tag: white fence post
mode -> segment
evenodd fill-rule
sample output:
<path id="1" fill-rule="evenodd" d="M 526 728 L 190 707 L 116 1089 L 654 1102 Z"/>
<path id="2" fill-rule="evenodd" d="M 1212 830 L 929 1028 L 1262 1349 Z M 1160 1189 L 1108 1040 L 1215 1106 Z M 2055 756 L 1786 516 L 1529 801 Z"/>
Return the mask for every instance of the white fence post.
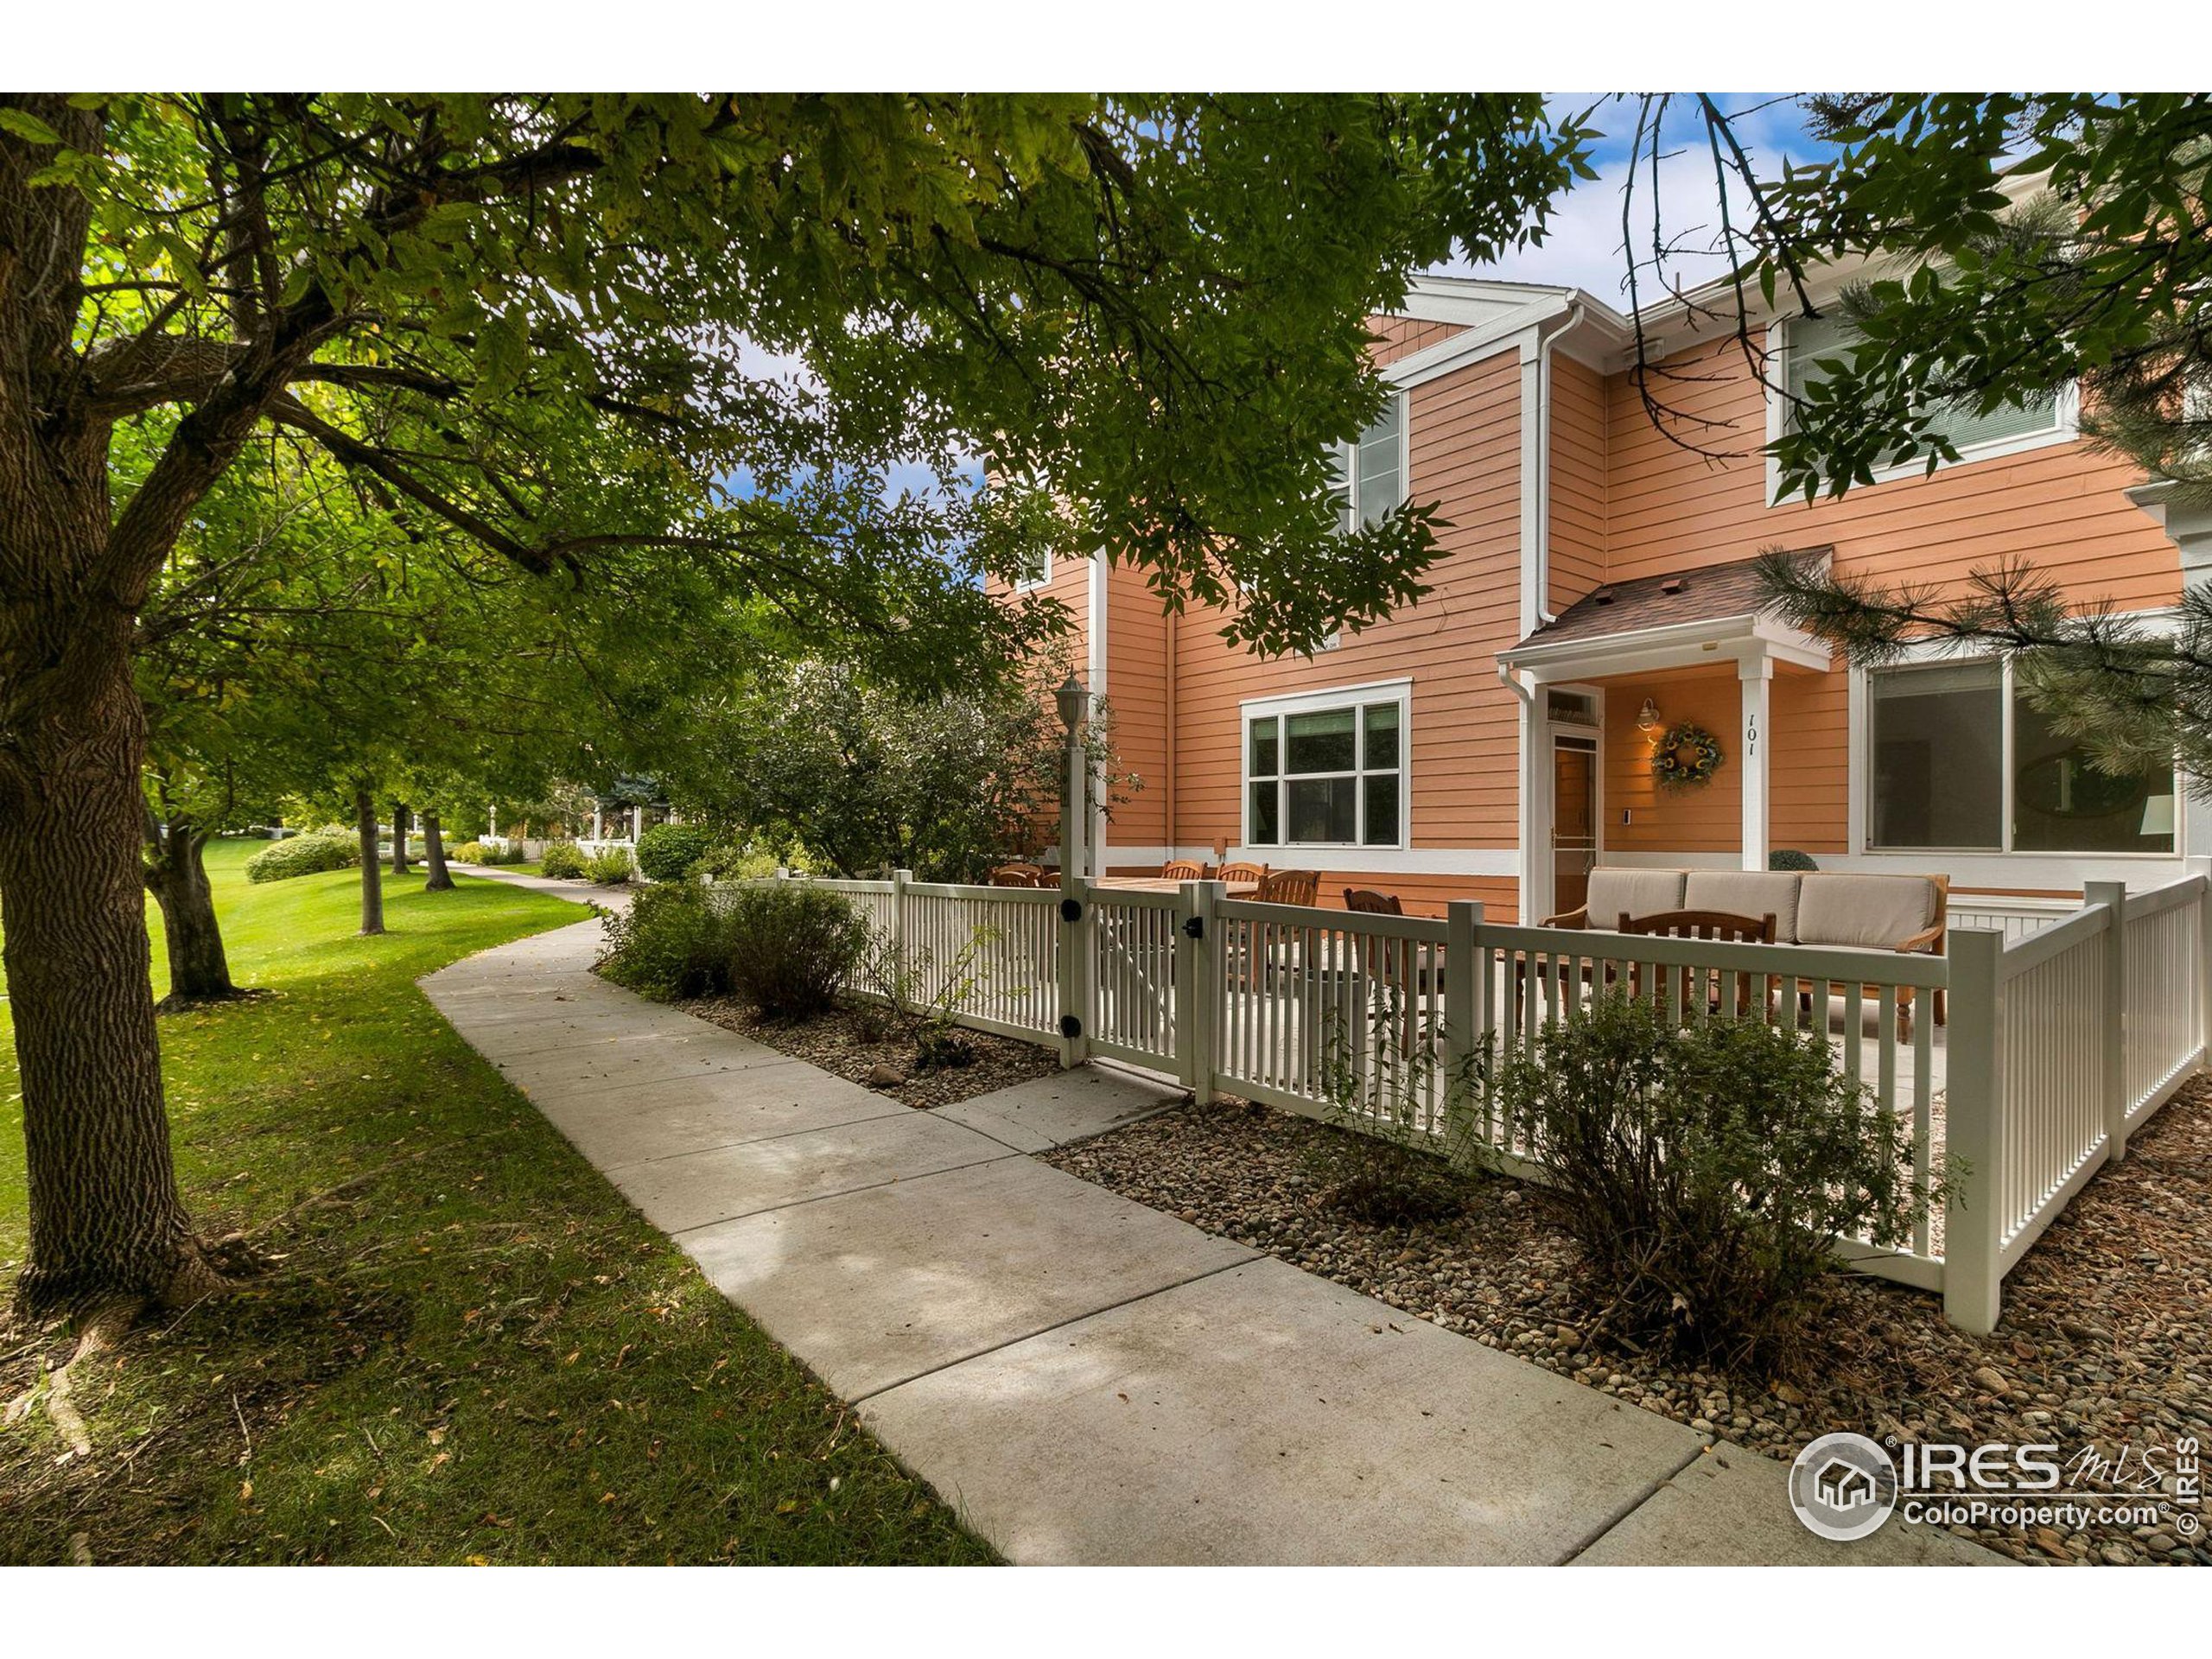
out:
<path id="1" fill-rule="evenodd" d="M 914 879 L 912 870 L 895 868 L 892 871 L 888 925 L 891 959 L 903 980 L 906 969 L 906 886 Z"/>
<path id="2" fill-rule="evenodd" d="M 2006 1090 L 2002 1068 L 2004 1049 L 2003 935 L 1989 930 L 1958 930 L 1948 938 L 1948 1020 L 1945 1153 L 1947 1192 L 1942 1277 L 1945 1318 L 1950 1324 L 1975 1335 L 1992 1332 L 2001 1312 L 2002 1156 Z"/>
<path id="3" fill-rule="evenodd" d="M 1061 1063 L 1065 1069 L 1084 1064 L 1089 1058 L 1096 1014 L 1094 987 L 1095 922 L 1090 883 L 1063 867 L 1060 883 L 1061 946 L 1058 966 L 1059 1021 Z"/>
<path id="4" fill-rule="evenodd" d="M 2206 1049 L 2208 1062 L 2212 1062 L 2212 886 L 2208 886 L 2196 899 L 2199 924 L 2197 951 L 2194 966 L 2197 978 L 2200 1027 L 2197 1034 L 2198 1042 Z"/>
<path id="5" fill-rule="evenodd" d="M 1476 1100 L 1488 1087 L 1485 1032 L 1487 1011 L 1487 952 L 1478 947 L 1484 911 L 1480 901 L 1452 900 L 1448 903 L 1444 958 L 1444 1043 L 1446 1155 L 1455 1160 L 1471 1160 L 1478 1139 L 1474 1122 Z"/>
<path id="6" fill-rule="evenodd" d="M 1216 1070 L 1217 1016 L 1220 997 L 1220 967 L 1217 906 L 1226 891 L 1221 881 L 1183 882 L 1180 890 L 1187 916 L 1184 938 L 1177 942 L 1176 993 L 1182 1078 L 1197 1104 L 1209 1104 L 1213 1098 L 1212 1080 Z"/>
<path id="7" fill-rule="evenodd" d="M 2130 1104 L 2127 1083 L 2126 889 L 2124 882 L 2102 881 L 2084 883 L 2084 904 L 2105 907 L 2108 918 L 2102 961 L 2101 1040 L 2103 1044 L 2101 1080 L 2107 1136 L 2106 1161 L 2117 1163 L 2124 1156 Z"/>

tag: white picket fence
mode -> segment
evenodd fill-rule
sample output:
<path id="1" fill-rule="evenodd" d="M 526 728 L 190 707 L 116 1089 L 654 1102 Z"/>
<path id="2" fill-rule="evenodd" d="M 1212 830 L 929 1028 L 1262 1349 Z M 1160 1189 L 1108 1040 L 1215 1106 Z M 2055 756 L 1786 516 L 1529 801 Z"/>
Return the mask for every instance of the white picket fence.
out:
<path id="1" fill-rule="evenodd" d="M 2116 884 L 2091 884 L 2083 904 L 2061 919 L 2017 930 L 1954 926 L 1946 957 L 1627 936 L 1490 924 L 1478 904 L 1454 903 L 1444 919 L 1379 916 L 1227 899 L 1217 883 L 1190 883 L 1165 894 L 1071 880 L 1052 891 L 925 884 L 900 874 L 886 882 L 821 882 L 853 898 L 880 943 L 872 966 L 902 963 L 907 996 L 946 1002 L 959 1024 L 1058 1046 L 1066 1064 L 1103 1055 L 1173 1075 L 1204 1099 L 1220 1092 L 1416 1138 L 1514 1173 L 1537 1174 L 1527 1126 L 1510 1122 L 1484 1078 L 1610 986 L 1658 999 L 1677 1018 L 1763 1017 L 1824 1033 L 1845 1075 L 1904 1126 L 1921 1185 L 1945 1187 L 1944 1201 L 1923 1205 L 1902 1244 L 1842 1241 L 1840 1251 L 1860 1270 L 1942 1294 L 1952 1322 L 1980 1332 L 1998 1320 L 2003 1278 L 2080 1189 L 2207 1058 L 2212 904 L 2204 876 L 2130 897 Z M 852 988 L 877 995 L 891 988 L 863 971 Z"/>

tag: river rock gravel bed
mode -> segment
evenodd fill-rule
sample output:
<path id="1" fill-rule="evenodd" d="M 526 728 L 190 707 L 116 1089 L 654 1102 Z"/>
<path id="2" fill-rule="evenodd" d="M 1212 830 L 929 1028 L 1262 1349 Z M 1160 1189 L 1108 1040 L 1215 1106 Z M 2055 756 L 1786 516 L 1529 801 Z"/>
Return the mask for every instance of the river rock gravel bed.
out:
<path id="1" fill-rule="evenodd" d="M 2164 1489 L 2141 1495 L 2161 1512 L 2155 1525 L 2099 1519 L 2069 1530 L 2000 1524 L 1953 1529 L 2019 1560 L 2037 1564 L 2212 1564 L 2202 1530 L 2190 1537 L 2172 1501 L 2174 1446 L 2185 1436 L 2212 1443 L 2212 1089 L 2201 1078 L 2135 1135 L 2124 1162 L 2099 1173 L 2009 1276 L 1999 1330 L 1975 1338 L 1943 1323 L 1937 1297 L 1880 1281 L 1838 1275 L 1802 1364 L 1786 1380 L 1763 1380 L 1661 1362 L 1618 1341 L 1585 1337 L 1595 1310 L 1578 1280 L 1579 1251 L 1539 1189 L 1501 1177 L 1471 1178 L 1462 1213 L 1422 1224 L 1385 1226 L 1360 1222 L 1324 1205 L 1313 1140 L 1342 1131 L 1242 1101 L 1185 1107 L 1045 1156 L 1065 1171 L 1631 1402 L 1786 1461 L 1820 1434 L 1847 1429 L 1901 1442 L 2056 1444 L 2069 1491 L 2114 1491 L 2116 1483 L 2075 1466 L 2087 1449 L 2122 1465 L 2121 1486 L 2134 1491 L 2147 1452 L 2159 1459 Z"/>
<path id="2" fill-rule="evenodd" d="M 684 1001 L 675 1007 L 921 1109 L 961 1102 L 1058 1071 L 1056 1050 L 968 1029 L 954 1034 L 970 1056 L 965 1064 L 930 1069 L 918 1067 L 916 1039 L 912 1032 L 886 1025 L 880 1014 L 844 1004 L 809 1020 L 785 1021 L 764 1020 L 740 999 L 728 996 Z"/>

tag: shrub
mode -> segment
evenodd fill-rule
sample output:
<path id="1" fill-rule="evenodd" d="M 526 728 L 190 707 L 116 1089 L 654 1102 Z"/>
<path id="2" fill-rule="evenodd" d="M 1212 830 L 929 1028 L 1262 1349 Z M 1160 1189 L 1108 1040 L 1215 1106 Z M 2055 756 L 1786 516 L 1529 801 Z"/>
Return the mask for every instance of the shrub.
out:
<path id="1" fill-rule="evenodd" d="M 1440 1152 L 1428 1133 L 1429 1104 L 1444 1082 L 1440 1012 L 1388 983 L 1376 987 L 1360 1009 L 1321 1020 L 1316 1078 L 1332 1132 L 1307 1141 L 1305 1158 L 1323 1203 L 1373 1225 L 1395 1226 L 1440 1219 L 1462 1211 L 1469 1194 L 1466 1179 Z"/>
<path id="2" fill-rule="evenodd" d="M 251 855 L 245 867 L 248 881 L 260 883 L 321 872 L 342 869 L 359 863 L 359 847 L 353 836 L 317 833 L 294 836 L 270 844 Z"/>
<path id="3" fill-rule="evenodd" d="M 563 879 L 579 879 L 587 874 L 588 861 L 585 855 L 574 841 L 562 840 L 550 842 L 546 847 L 540 861 L 540 871 L 544 876 Z"/>
<path id="4" fill-rule="evenodd" d="M 749 843 L 721 843 L 711 847 L 690 866 L 689 873 L 693 875 L 707 875 L 720 880 L 772 878 L 781 861 L 774 852 Z"/>
<path id="5" fill-rule="evenodd" d="M 1770 851 L 1768 867 L 1770 870 L 1800 872 L 1817 871 L 1820 867 L 1809 855 L 1796 849 L 1780 849 Z"/>
<path id="6" fill-rule="evenodd" d="M 585 859 L 582 874 L 595 884 L 611 887 L 626 885 L 630 881 L 633 870 L 630 852 L 621 846 L 606 846 L 594 852 Z"/>
<path id="7" fill-rule="evenodd" d="M 526 849 L 519 838 L 481 842 L 481 862 L 491 866 L 518 865 L 526 861 Z"/>
<path id="8" fill-rule="evenodd" d="M 1497 1076 L 1506 1121 L 1523 1123 L 1583 1251 L 1604 1324 L 1693 1359 L 1764 1366 L 1786 1358 L 1797 1343 L 1838 1239 L 1858 1236 L 1885 1246 L 1903 1243 L 1919 1203 L 1941 1200 L 1940 1185 L 1916 1180 L 1911 1141 L 1900 1121 L 1841 1074 L 1823 1033 L 1802 1033 L 1753 1020 L 1716 1019 L 1677 1027 L 1650 1003 L 1613 990 L 1598 997 L 1584 1020 L 1546 1027 L 1531 1050 L 1510 1055 Z"/>
<path id="9" fill-rule="evenodd" d="M 485 847 L 480 841 L 470 839 L 448 849 L 446 855 L 449 861 L 481 865 L 486 861 Z"/>
<path id="10" fill-rule="evenodd" d="M 659 882 L 680 880 L 690 872 L 691 867 L 711 849 L 712 837 L 705 828 L 691 823 L 662 823 L 646 829 L 638 839 L 636 852 L 638 870 L 650 880 Z"/>
<path id="11" fill-rule="evenodd" d="M 721 994 L 730 989 L 728 931 L 722 917 L 703 889 L 691 883 L 655 885 L 639 892 L 626 914 L 610 915 L 604 925 L 609 949 L 600 967 L 606 977 L 640 994 L 663 999 Z"/>
<path id="12" fill-rule="evenodd" d="M 804 1017 L 827 1009 L 862 957 L 870 936 L 866 920 L 841 893 L 801 882 L 771 882 L 719 891 L 715 899 L 726 931 L 729 988 L 764 1015 L 779 1018 Z"/>

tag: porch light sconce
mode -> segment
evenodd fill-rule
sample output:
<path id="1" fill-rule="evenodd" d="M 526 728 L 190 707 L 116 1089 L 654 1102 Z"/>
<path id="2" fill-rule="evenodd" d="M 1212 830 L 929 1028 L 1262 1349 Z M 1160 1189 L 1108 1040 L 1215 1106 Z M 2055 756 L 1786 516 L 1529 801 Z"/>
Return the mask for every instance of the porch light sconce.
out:
<path id="1" fill-rule="evenodd" d="M 1648 735 L 1654 734 L 1659 729 L 1662 722 L 1662 716 L 1654 701 L 1648 696 L 1643 702 L 1637 721 L 1638 729 Z"/>
<path id="2" fill-rule="evenodd" d="M 1084 721 L 1088 698 L 1085 688 L 1071 671 L 1055 693 L 1057 710 L 1059 717 L 1071 734 L 1076 733 Z"/>

